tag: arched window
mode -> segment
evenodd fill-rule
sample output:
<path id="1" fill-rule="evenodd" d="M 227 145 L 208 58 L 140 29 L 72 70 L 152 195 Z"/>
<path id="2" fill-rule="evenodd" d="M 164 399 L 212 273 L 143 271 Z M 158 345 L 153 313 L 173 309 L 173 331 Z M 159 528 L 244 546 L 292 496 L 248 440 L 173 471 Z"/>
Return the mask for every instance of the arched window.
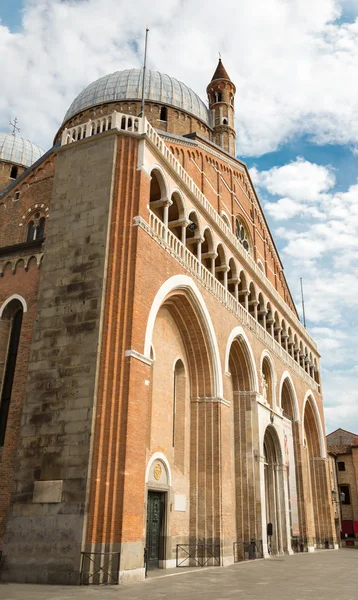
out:
<path id="1" fill-rule="evenodd" d="M 18 167 L 16 166 L 12 166 L 11 169 L 10 174 L 10 178 L 15 179 L 17 178 L 18 174 Z"/>
<path id="2" fill-rule="evenodd" d="M 28 224 L 27 235 L 26 241 L 28 242 L 42 239 L 44 237 L 45 225 L 45 217 L 40 215 L 40 213 L 36 213 Z"/>
<path id="3" fill-rule="evenodd" d="M 225 117 L 223 120 L 223 125 L 227 125 L 228 123 L 228 121 Z"/>
<path id="4" fill-rule="evenodd" d="M 28 223 L 27 238 L 26 242 L 27 241 L 29 242 L 34 240 L 35 238 L 35 228 L 34 221 L 32 220 Z"/>
<path id="5" fill-rule="evenodd" d="M 247 229 L 242 221 L 237 216 L 235 223 L 235 231 L 236 237 L 241 244 L 242 244 L 246 251 L 250 252 L 251 250 L 250 237 L 248 232 Z"/>
<path id="6" fill-rule="evenodd" d="M 167 107 L 162 106 L 160 110 L 160 120 L 165 121 L 167 121 Z"/>
<path id="7" fill-rule="evenodd" d="M 16 365 L 21 329 L 23 314 L 23 306 L 19 300 L 12 300 L 5 308 L 0 324 L 1 331 L 0 346 L 0 360 L 4 365 L 2 381 L 0 380 L 1 395 L 0 404 L 0 448 L 4 445 L 6 430 Z"/>
<path id="8" fill-rule="evenodd" d="M 218 102 L 222 102 L 222 92 L 218 92 L 217 96 L 217 100 Z"/>

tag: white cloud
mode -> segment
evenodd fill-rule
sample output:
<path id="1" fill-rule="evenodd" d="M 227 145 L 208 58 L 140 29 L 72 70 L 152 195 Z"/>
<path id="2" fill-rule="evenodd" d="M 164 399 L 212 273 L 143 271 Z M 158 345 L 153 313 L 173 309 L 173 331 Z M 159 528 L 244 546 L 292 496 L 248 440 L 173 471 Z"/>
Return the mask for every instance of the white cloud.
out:
<path id="1" fill-rule="evenodd" d="M 334 0 L 292 0 L 285 2 L 278 0 L 253 0 L 237 4 L 236 0 L 227 0 L 224 12 L 222 5 L 213 1 L 161 0 L 152 3 L 142 0 L 132 3 L 115 0 L 24 0 L 23 27 L 20 33 L 14 34 L 0 24 L 0 51 L 3 58 L 0 65 L 1 96 L 0 101 L 0 122 L 5 129 L 10 116 L 17 115 L 21 120 L 22 134 L 45 147 L 49 146 L 68 106 L 79 91 L 96 78 L 119 69 L 141 66 L 145 24 L 150 25 L 149 52 L 149 66 L 168 73 L 184 81 L 204 98 L 206 86 L 215 68 L 217 50 L 222 51 L 224 63 L 237 87 L 237 107 L 238 147 L 241 154 L 256 155 L 273 150 L 288 139 L 303 133 L 313 137 L 317 142 L 328 141 L 358 146 L 357 70 L 358 56 L 358 23 L 339 24 L 336 20 L 345 6 Z"/>
<path id="2" fill-rule="evenodd" d="M 300 308 L 300 277 L 303 277 L 306 315 L 310 326 L 310 331 L 317 341 L 322 357 L 322 376 L 328 429 L 334 429 L 340 426 L 353 429 L 358 433 L 357 384 L 358 367 L 347 368 L 355 359 L 358 353 L 356 334 L 358 327 L 357 305 L 358 291 L 357 265 L 358 257 L 358 184 L 351 185 L 346 191 L 335 192 L 333 187 L 335 182 L 331 167 L 317 165 L 300 158 L 290 164 L 260 172 L 254 169 L 253 178 L 263 194 L 270 199 L 265 204 L 266 211 L 273 220 L 281 223 L 275 232 L 294 297 Z"/>
<path id="3" fill-rule="evenodd" d="M 321 196 L 325 192 L 331 189 L 335 183 L 335 176 L 330 168 L 312 163 L 299 156 L 295 161 L 280 167 L 274 167 L 267 171 L 258 172 L 257 169 L 252 169 L 251 173 L 255 182 L 258 186 L 266 189 L 270 194 L 277 195 L 286 196 L 295 201 L 316 202 Z"/>

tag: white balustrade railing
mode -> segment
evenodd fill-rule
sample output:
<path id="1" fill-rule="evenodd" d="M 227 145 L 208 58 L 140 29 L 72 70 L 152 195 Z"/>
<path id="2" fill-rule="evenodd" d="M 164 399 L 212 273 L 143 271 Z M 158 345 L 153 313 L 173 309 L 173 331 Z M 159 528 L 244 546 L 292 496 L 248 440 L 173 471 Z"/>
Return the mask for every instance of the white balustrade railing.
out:
<path id="1" fill-rule="evenodd" d="M 294 372 L 303 379 L 313 389 L 319 391 L 318 384 L 269 333 L 255 319 L 229 291 L 212 274 L 197 258 L 164 224 L 152 211 L 149 211 L 149 225 L 140 217 L 136 217 L 136 222 L 151 235 L 190 272 L 190 274 L 197 278 L 203 286 L 207 289 L 229 310 L 265 344 L 269 348 Z"/>
<path id="2" fill-rule="evenodd" d="M 268 294 L 272 296 L 279 307 L 281 312 L 291 323 L 294 328 L 298 330 L 304 339 L 317 351 L 317 345 L 303 326 L 296 315 L 284 301 L 274 286 L 261 270 L 252 257 L 243 247 L 215 209 L 206 198 L 194 181 L 185 170 L 166 145 L 162 138 L 149 123 L 147 119 L 113 111 L 110 115 L 92 119 L 83 124 L 64 129 L 61 138 L 61 145 L 69 144 L 92 136 L 113 129 L 139 135 L 145 134 L 160 152 L 164 158 L 177 173 L 180 178 L 210 217 L 227 238 L 229 242 L 247 265 L 255 274 Z M 164 233 L 157 232 L 159 236 L 164 238 Z"/>
<path id="3" fill-rule="evenodd" d="M 261 270 L 252 257 L 243 247 L 215 209 L 209 202 L 204 195 L 166 145 L 161 137 L 150 124 L 147 120 L 145 126 L 147 136 L 162 154 L 196 198 L 204 209 L 228 239 L 237 252 L 249 266 L 275 300 L 280 307 L 282 313 L 286 315 L 293 325 L 315 350 L 317 350 L 317 345 L 303 326 L 296 315 L 284 301 L 276 289 L 273 285 Z"/>
<path id="4" fill-rule="evenodd" d="M 69 144 L 104 132 L 113 129 L 138 134 L 143 134 L 146 119 L 114 111 L 109 115 L 88 120 L 87 122 L 63 130 L 61 137 L 61 145 Z"/>

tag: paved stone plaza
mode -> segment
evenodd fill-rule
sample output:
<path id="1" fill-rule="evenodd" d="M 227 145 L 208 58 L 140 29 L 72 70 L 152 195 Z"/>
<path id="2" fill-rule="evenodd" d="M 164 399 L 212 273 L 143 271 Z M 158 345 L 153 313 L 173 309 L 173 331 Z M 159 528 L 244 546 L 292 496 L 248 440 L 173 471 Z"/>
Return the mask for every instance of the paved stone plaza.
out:
<path id="1" fill-rule="evenodd" d="M 119 597 L 122 600 L 158 600 L 165 599 L 196 600 L 205 596 L 205 600 L 230 600 L 241 598 L 248 600 L 326 600 L 330 598 L 341 598 L 345 600 L 358 600 L 358 552 L 353 549 L 343 549 L 338 551 L 321 551 L 310 555 L 306 554 L 243 563 L 226 568 L 214 568 L 190 570 L 182 569 L 173 570 L 169 572 L 159 571 L 151 574 L 145 582 L 124 586 L 98 587 L 81 587 L 47 586 L 20 584 L 0 584 L 0 600 L 84 600 L 98 598 L 105 600 Z"/>

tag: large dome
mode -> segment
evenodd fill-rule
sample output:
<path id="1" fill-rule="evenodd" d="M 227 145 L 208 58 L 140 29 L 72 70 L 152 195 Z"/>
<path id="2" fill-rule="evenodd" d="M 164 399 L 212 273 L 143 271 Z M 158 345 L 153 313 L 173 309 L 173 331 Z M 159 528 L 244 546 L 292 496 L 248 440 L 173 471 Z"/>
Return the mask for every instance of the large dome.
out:
<path id="1" fill-rule="evenodd" d="M 44 154 L 44 150 L 31 142 L 20 137 L 5 133 L 0 133 L 0 160 L 18 164 L 24 166 L 29 167 L 39 159 Z"/>
<path id="2" fill-rule="evenodd" d="M 76 114 L 93 106 L 105 103 L 128 100 L 140 100 L 142 95 L 142 87 L 143 69 L 127 69 L 103 77 L 92 83 L 81 92 L 72 103 L 65 116 L 64 122 Z M 209 126 L 209 110 L 200 97 L 183 83 L 165 74 L 147 69 L 145 79 L 145 100 L 169 105 L 176 107 L 194 115 Z"/>

